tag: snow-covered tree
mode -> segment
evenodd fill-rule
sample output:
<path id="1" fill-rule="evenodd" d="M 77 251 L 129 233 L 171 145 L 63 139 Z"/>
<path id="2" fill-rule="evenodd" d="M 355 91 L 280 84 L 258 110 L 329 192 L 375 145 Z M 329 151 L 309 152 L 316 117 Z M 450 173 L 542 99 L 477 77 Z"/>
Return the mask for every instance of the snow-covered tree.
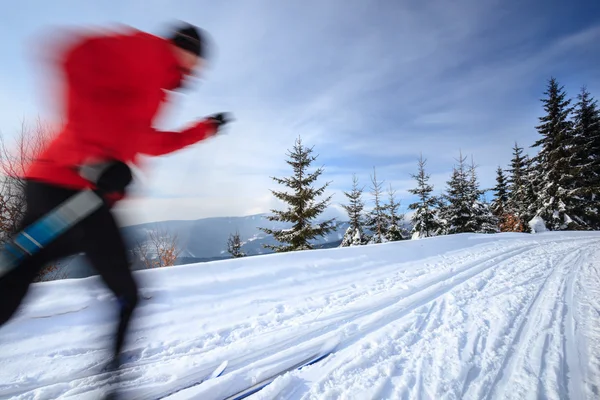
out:
<path id="1" fill-rule="evenodd" d="M 600 229 L 600 110 L 596 102 L 584 86 L 578 96 L 578 101 L 574 109 L 573 148 L 574 153 L 573 162 L 576 169 L 576 181 L 572 196 L 579 202 L 573 206 L 577 207 L 576 216 L 582 216 L 580 223 L 594 229 Z"/>
<path id="2" fill-rule="evenodd" d="M 527 230 L 526 221 L 530 220 L 532 216 L 527 210 L 533 205 L 535 200 L 532 196 L 534 192 L 528 174 L 528 158 L 523 155 L 523 149 L 516 142 L 513 148 L 513 155 L 510 168 L 507 172 L 509 173 L 508 180 L 508 197 L 507 208 L 511 211 L 504 224 L 504 231 L 523 232 Z"/>
<path id="3" fill-rule="evenodd" d="M 531 232 L 529 228 L 532 224 L 524 221 L 531 221 L 536 215 L 538 196 L 536 188 L 536 184 L 538 173 L 535 163 L 532 158 L 527 155 L 525 157 L 524 191 L 525 195 L 524 200 L 525 209 L 524 209 L 522 218 L 523 222 L 527 227 L 524 231 Z"/>
<path id="4" fill-rule="evenodd" d="M 435 196 L 432 196 L 433 186 L 428 183 L 430 175 L 425 173 L 425 168 L 426 162 L 421 155 L 418 162 L 418 170 L 417 174 L 411 174 L 411 177 L 417 181 L 417 187 L 413 189 L 409 189 L 410 193 L 418 196 L 418 201 L 408 205 L 409 209 L 416 210 L 412 217 L 413 228 L 411 233 L 413 238 L 422 238 L 435 236 L 439 234 L 441 227 L 437 217 L 436 200 Z"/>
<path id="5" fill-rule="evenodd" d="M 348 204 L 342 204 L 342 206 L 348 214 L 350 225 L 346 231 L 341 243 L 340 247 L 346 247 L 366 244 L 366 238 L 363 231 L 363 227 L 364 223 L 363 219 L 364 202 L 362 198 L 364 187 L 359 188 L 358 183 L 358 179 L 354 173 L 353 175 L 353 184 L 351 192 L 344 192 L 344 194 L 348 199 Z"/>
<path id="6" fill-rule="evenodd" d="M 475 204 L 475 208 L 477 221 L 479 226 L 478 227 L 477 233 L 496 233 L 500 232 L 500 225 L 499 218 L 493 214 L 490 203 L 484 199 L 479 199 Z"/>
<path id="7" fill-rule="evenodd" d="M 399 241 L 404 239 L 402 232 L 403 230 L 401 222 L 403 221 L 404 215 L 398 212 L 401 203 L 395 199 L 396 191 L 392 189 L 391 183 L 388 190 L 388 203 L 385 207 L 386 217 L 386 227 L 385 238 L 389 241 Z"/>
<path id="8" fill-rule="evenodd" d="M 230 234 L 227 245 L 228 245 L 228 250 L 229 254 L 231 254 L 233 258 L 238 258 L 246 256 L 242 249 L 243 242 L 242 241 L 240 235 L 238 231 L 236 231 L 235 234 Z"/>
<path id="9" fill-rule="evenodd" d="M 471 180 L 469 176 L 469 172 L 465 164 L 466 157 L 463 157 L 461 152 L 458 162 L 458 166 L 454 167 L 451 177 L 447 184 L 446 192 L 442 196 L 443 205 L 441 209 L 441 216 L 444 223 L 444 233 L 449 234 L 472 232 L 476 232 L 478 229 L 474 214 L 473 205 L 474 195 L 471 189 Z"/>
<path id="10" fill-rule="evenodd" d="M 371 193 L 373 197 L 374 206 L 367 216 L 366 225 L 372 233 L 372 235 L 368 243 L 370 244 L 383 243 L 387 241 L 385 234 L 386 234 L 386 222 L 385 207 L 382 201 L 382 189 L 383 181 L 378 181 L 377 179 L 375 166 L 374 168 L 373 175 L 371 175 Z"/>
<path id="11" fill-rule="evenodd" d="M 491 205 L 486 201 L 483 198 L 485 191 L 480 189 L 475 166 L 473 159 L 469 171 L 470 178 L 469 180 L 468 193 L 470 197 L 473 217 L 473 221 L 472 225 L 474 232 L 481 233 L 497 233 L 499 230 L 499 220 L 493 213 L 491 209 Z"/>
<path id="12" fill-rule="evenodd" d="M 285 161 L 293 168 L 293 176 L 284 178 L 271 177 L 274 181 L 290 189 L 292 193 L 271 190 L 274 196 L 289 205 L 285 211 L 271 210 L 273 215 L 265 217 L 271 221 L 287 222 L 293 224 L 290 229 L 282 229 L 258 228 L 271 235 L 282 245 L 264 245 L 264 247 L 272 249 L 276 252 L 282 252 L 313 249 L 311 241 L 320 236 L 325 235 L 336 229 L 334 218 L 318 223 L 313 223 L 316 218 L 326 210 L 332 196 L 327 197 L 318 202 L 316 198 L 322 195 L 330 182 L 316 189 L 312 185 L 323 172 L 323 168 L 318 168 L 313 172 L 309 174 L 308 169 L 317 157 L 312 155 L 313 148 L 305 147 L 300 137 L 296 141 L 292 150 L 287 153 L 289 159 Z"/>
<path id="13" fill-rule="evenodd" d="M 539 118 L 541 124 L 535 127 L 542 137 L 534 143 L 532 147 L 540 147 L 540 151 L 533 159 L 536 172 L 534 185 L 537 197 L 536 208 L 536 215 L 544 220 L 549 230 L 558 230 L 575 229 L 581 226 L 576 220 L 580 219 L 575 213 L 577 208 L 574 204 L 575 198 L 571 197 L 575 181 L 575 170 L 571 162 L 573 154 L 571 145 L 573 136 L 572 123 L 569 119 L 572 108 L 564 90 L 555 79 L 551 78 L 545 93 L 547 97 L 542 100 L 546 114 Z"/>
<path id="14" fill-rule="evenodd" d="M 511 213 L 508 204 L 508 187 L 506 177 L 502 168 L 498 165 L 496 180 L 496 186 L 492 189 L 495 193 L 495 197 L 491 204 L 490 208 L 493 214 L 498 220 L 500 230 L 504 232 L 512 230 L 505 225 Z"/>

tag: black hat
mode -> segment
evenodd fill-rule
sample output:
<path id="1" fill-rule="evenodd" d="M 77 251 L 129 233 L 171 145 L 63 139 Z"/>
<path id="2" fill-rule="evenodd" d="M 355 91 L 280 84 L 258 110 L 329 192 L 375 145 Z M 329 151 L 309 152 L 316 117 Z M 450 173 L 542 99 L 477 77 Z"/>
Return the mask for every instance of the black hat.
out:
<path id="1" fill-rule="evenodd" d="M 205 42 L 203 36 L 200 32 L 200 29 L 192 25 L 184 23 L 181 23 L 168 38 L 173 44 L 198 56 L 204 58 L 206 54 Z"/>

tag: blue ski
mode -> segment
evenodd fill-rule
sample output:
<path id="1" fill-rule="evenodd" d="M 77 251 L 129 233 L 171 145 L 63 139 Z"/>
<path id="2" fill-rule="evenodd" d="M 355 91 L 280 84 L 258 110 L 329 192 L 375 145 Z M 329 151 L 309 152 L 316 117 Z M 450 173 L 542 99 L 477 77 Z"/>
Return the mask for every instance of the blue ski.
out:
<path id="1" fill-rule="evenodd" d="M 318 362 L 322 360 L 333 353 L 334 349 L 330 349 L 326 351 L 314 354 L 295 364 L 264 379 L 250 387 L 228 397 L 223 400 L 238 400 L 243 399 L 263 389 L 280 376 L 286 373 L 294 370 L 298 370 Z"/>
<path id="2" fill-rule="evenodd" d="M 9 241 L 4 246 L 0 254 L 0 276 L 4 275 L 14 268 L 26 258 L 35 254 L 82 219 L 89 215 L 101 206 L 103 201 L 96 193 L 90 190 L 85 190 L 72 197 L 35 222 L 28 226 L 18 233 Z"/>
<path id="3" fill-rule="evenodd" d="M 202 378 L 196 381 L 189 383 L 184 386 L 168 392 L 161 394 L 157 399 L 161 399 L 190 388 L 201 384 L 207 381 L 207 380 L 214 379 L 222 375 L 226 369 L 229 361 L 225 360 L 218 366 L 208 375 L 203 376 Z"/>

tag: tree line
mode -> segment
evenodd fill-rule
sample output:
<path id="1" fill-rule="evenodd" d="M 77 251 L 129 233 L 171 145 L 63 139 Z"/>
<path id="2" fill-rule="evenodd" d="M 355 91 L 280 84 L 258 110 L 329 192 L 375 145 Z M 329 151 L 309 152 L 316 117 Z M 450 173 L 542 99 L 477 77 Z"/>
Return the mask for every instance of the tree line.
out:
<path id="1" fill-rule="evenodd" d="M 434 187 L 429 183 L 430 175 L 426 173 L 426 160 L 421 156 L 418 161 L 416 173 L 410 175 L 417 184 L 409 191 L 417 199 L 407 207 L 413 212 L 409 225 L 405 223 L 405 215 L 399 212 L 400 202 L 396 198 L 396 191 L 390 186 L 385 197 L 382 181 L 378 180 L 374 166 L 369 189 L 373 206 L 369 211 L 365 211 L 365 187 L 360 185 L 354 173 L 351 191 L 344 192 L 347 202 L 341 205 L 347 213 L 349 225 L 345 232 L 340 246 L 344 247 L 461 233 L 535 232 L 545 230 L 600 230 L 600 111 L 596 101 L 584 86 L 575 99 L 568 99 L 564 88 L 552 76 L 542 99 L 544 113 L 535 127 L 540 136 L 530 147 L 539 151 L 533 156 L 524 153 L 524 148 L 515 143 L 511 160 L 505 169 L 498 165 L 495 188 L 481 189 L 477 174 L 477 168 L 472 158 L 469 165 L 466 157 L 460 154 L 442 193 L 434 196 Z M 312 185 L 324 171 L 322 167 L 310 173 L 309 168 L 317 157 L 312 155 L 314 148 L 304 146 L 300 136 L 287 154 L 287 162 L 293 169 L 293 176 L 282 178 L 271 177 L 274 181 L 286 187 L 290 191 L 271 191 L 275 197 L 287 204 L 286 210 L 271 210 L 268 220 L 290 223 L 290 228 L 278 229 L 259 227 L 261 231 L 273 236 L 280 244 L 263 246 L 278 252 L 313 249 L 313 239 L 336 230 L 339 226 L 334 219 L 317 222 L 330 203 L 332 195 L 318 201 L 331 182 L 316 188 Z M 241 239 L 237 232 L 229 237 L 228 250 L 235 257 L 243 256 Z M 485 195 L 489 191 L 493 192 L 493 200 L 488 202 Z"/>
<path id="2" fill-rule="evenodd" d="M 495 188 L 480 189 L 475 164 L 460 153 L 443 193 L 435 195 L 426 170 L 426 159 L 420 156 L 414 175 L 415 187 L 409 190 L 416 200 L 407 206 L 413 213 L 409 222 L 400 210 L 400 203 L 392 186 L 385 187 L 374 166 L 368 190 L 372 206 L 367 212 L 364 189 L 353 174 L 351 191 L 345 192 L 346 202 L 342 205 L 348 216 L 349 226 L 343 236 L 341 246 L 361 245 L 457 233 L 534 232 L 542 230 L 600 230 L 600 109 L 589 91 L 584 86 L 573 100 L 555 78 L 550 78 L 542 102 L 544 112 L 535 128 L 540 136 L 530 147 L 538 152 L 530 156 L 518 143 L 514 144 L 511 161 L 504 167 L 498 166 Z M 292 176 L 283 178 L 271 177 L 275 182 L 286 187 L 287 191 L 270 190 L 273 195 L 289 206 L 284 210 L 273 210 L 268 220 L 288 223 L 291 227 L 284 229 L 260 227 L 261 231 L 273 236 L 279 244 L 264 246 L 276 252 L 312 249 L 314 240 L 340 228 L 340 223 L 333 219 L 316 222 L 331 202 L 332 196 L 319 200 L 331 182 L 315 187 L 316 180 L 325 172 L 322 167 L 308 172 L 317 157 L 313 155 L 314 148 L 305 146 L 299 136 L 288 154 L 287 162 L 293 170 Z M 18 178 L 29 161 L 38 155 L 54 129 L 38 120 L 35 126 L 23 125 L 13 147 L 9 147 L 0 134 L 0 165 L 2 176 L 0 183 L 0 242 L 6 240 L 14 231 L 25 210 L 22 180 Z M 157 237 L 170 239 L 161 245 L 152 254 L 164 254 L 162 265 L 172 265 L 176 254 L 174 240 L 164 235 L 157 235 L 148 242 L 157 242 Z M 236 257 L 244 256 L 241 239 L 238 232 L 230 236 L 227 245 L 230 253 Z M 145 246 L 138 246 L 136 256 L 143 260 L 152 260 Z M 489 203 L 484 196 L 489 191 L 494 192 L 493 200 Z M 56 270 L 55 266 L 48 266 L 48 273 Z"/>

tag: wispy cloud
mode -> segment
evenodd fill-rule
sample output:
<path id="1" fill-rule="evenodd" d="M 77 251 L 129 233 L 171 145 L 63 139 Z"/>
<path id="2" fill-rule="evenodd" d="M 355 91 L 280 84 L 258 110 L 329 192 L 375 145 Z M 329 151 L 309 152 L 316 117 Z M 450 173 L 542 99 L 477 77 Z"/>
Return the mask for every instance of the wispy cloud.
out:
<path id="1" fill-rule="evenodd" d="M 263 212 L 278 206 L 268 189 L 279 189 L 269 178 L 290 173 L 284 157 L 298 135 L 319 154 L 318 165 L 326 165 L 322 182 L 333 180 L 331 187 L 336 205 L 345 200 L 341 191 L 349 189 L 353 172 L 366 186 L 374 165 L 380 178 L 394 186 L 406 207 L 419 153 L 424 153 L 436 189 L 442 189 L 458 154 L 474 155 L 484 187 L 492 185 L 496 167 L 507 163 L 515 140 L 526 146 L 533 141 L 546 79 L 553 74 L 564 80 L 572 91 L 586 83 L 592 92 L 600 93 L 599 56 L 593 49 L 600 40 L 600 18 L 563 24 L 561 30 L 553 29 L 562 14 L 581 17 L 592 13 L 557 4 L 555 11 L 542 2 L 527 4 L 468 0 L 420 2 L 306 1 L 294 2 L 230 2 L 198 5 L 194 2 L 142 2 L 147 11 L 140 15 L 141 2 L 124 2 L 113 12 L 103 8 L 104 16 L 157 32 L 167 16 L 190 20 L 209 30 L 217 45 L 216 56 L 200 82 L 184 95 L 175 95 L 160 123 L 164 128 L 176 128 L 192 119 L 217 111 L 232 111 L 237 118 L 226 134 L 165 157 L 149 160 L 146 180 L 134 188 L 138 197 L 124 203 L 121 209 L 134 210 L 145 219 L 194 218 L 215 215 L 240 215 Z M 82 4 L 70 13 L 75 22 L 86 20 Z M 0 104 L 8 102 L 0 92 Z"/>

